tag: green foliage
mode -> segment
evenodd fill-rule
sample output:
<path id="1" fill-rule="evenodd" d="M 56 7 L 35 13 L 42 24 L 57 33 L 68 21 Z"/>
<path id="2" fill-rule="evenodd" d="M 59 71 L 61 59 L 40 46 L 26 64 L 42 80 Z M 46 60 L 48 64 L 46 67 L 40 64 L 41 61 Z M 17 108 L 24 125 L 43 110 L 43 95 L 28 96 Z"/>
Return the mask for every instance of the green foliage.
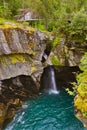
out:
<path id="1" fill-rule="evenodd" d="M 10 17 L 11 19 L 11 11 L 8 6 L 8 4 L 5 4 L 5 6 L 0 6 L 0 17 L 9 19 Z"/>
<path id="2" fill-rule="evenodd" d="M 87 38 L 87 15 L 84 9 L 83 9 L 76 14 L 74 14 L 73 18 L 69 27 L 70 30 L 69 31 L 71 34 L 74 40 L 75 41 L 79 43 L 82 43 L 87 41 L 86 36 Z"/>
<path id="3" fill-rule="evenodd" d="M 86 72 L 87 70 L 87 51 L 84 56 L 83 56 L 81 60 L 80 67 L 82 70 Z"/>
<path id="4" fill-rule="evenodd" d="M 87 14 L 85 10 L 83 9 L 82 9 L 76 13 L 71 14 L 70 17 L 72 18 L 67 18 L 69 17 L 68 14 L 65 13 L 63 17 L 60 18 L 59 24 L 59 28 L 58 32 L 63 34 L 63 38 L 65 35 L 66 39 L 66 43 L 73 41 L 76 43 L 81 43 L 79 44 L 87 42 Z"/>
<path id="5" fill-rule="evenodd" d="M 59 36 L 55 38 L 52 44 L 53 46 L 57 46 L 55 45 L 60 44 L 61 40 L 61 36 L 60 38 Z"/>
<path id="6" fill-rule="evenodd" d="M 77 87 L 76 85 L 75 87 L 76 83 L 72 83 L 73 85 L 73 86 L 72 90 L 73 88 L 72 92 L 69 88 L 66 88 L 66 92 L 67 91 L 69 95 L 74 96 L 76 95 L 77 91 Z"/>
<path id="7" fill-rule="evenodd" d="M 48 26 L 48 31 L 56 33 L 56 29 L 58 28 L 58 21 L 50 20 Z"/>
<path id="8" fill-rule="evenodd" d="M 82 97 L 86 97 L 85 96 L 87 97 L 87 53 L 85 53 L 85 54 L 81 60 L 80 68 L 83 70 L 83 73 L 82 73 L 77 76 L 78 83 L 77 87 L 78 85 L 78 91 Z"/>
<path id="9" fill-rule="evenodd" d="M 47 32 L 47 31 L 44 24 L 39 22 L 40 23 L 36 23 L 34 27 L 37 28 L 39 28 L 37 29 L 43 32 Z"/>
<path id="10" fill-rule="evenodd" d="M 13 17 L 15 15 L 19 14 L 19 9 L 22 8 L 22 2 L 24 1 L 20 0 L 8 0 L 8 6 L 11 11 L 11 16 Z"/>
<path id="11" fill-rule="evenodd" d="M 19 10 L 19 8 L 23 7 L 22 6 L 21 0 L 12 0 L 14 1 L 10 0 L 6 1 L 8 0 L 1 0 L 0 3 L 0 17 L 3 17 L 7 19 L 12 19 L 13 16 L 17 14 L 18 14 Z"/>
<path id="12" fill-rule="evenodd" d="M 77 75 L 77 79 L 78 83 L 76 85 L 76 83 L 72 85 L 74 85 L 73 90 L 74 91 L 70 91 L 68 87 L 66 90 L 69 94 L 74 96 L 77 95 L 74 100 L 74 104 L 77 110 L 81 111 L 81 112 L 83 116 L 83 117 L 87 118 L 87 54 L 86 52 L 81 61 L 80 67 L 83 71 L 83 73 L 79 73 L 81 74 Z"/>
<path id="13" fill-rule="evenodd" d="M 61 65 L 57 57 L 55 56 L 54 55 L 51 59 L 53 65 Z"/>
<path id="14" fill-rule="evenodd" d="M 77 77 L 78 83 L 77 88 L 79 89 L 77 89 L 79 96 L 76 100 L 75 102 L 75 106 L 76 104 L 77 108 L 80 108 L 81 113 L 82 111 L 83 116 L 87 118 L 87 53 L 85 53 L 85 54 L 81 60 L 80 68 L 83 70 L 83 73 L 79 74 Z M 82 106 L 81 107 L 77 107 L 81 105 L 78 103 L 78 99 L 79 100 L 82 102 Z"/>
<path id="15" fill-rule="evenodd" d="M 58 60 L 56 56 L 54 57 L 52 57 L 51 60 L 53 64 L 54 65 L 58 65 Z"/>
<path id="16" fill-rule="evenodd" d="M 0 18 L 0 25 L 3 25 L 5 21 L 5 19 L 4 18 Z"/>

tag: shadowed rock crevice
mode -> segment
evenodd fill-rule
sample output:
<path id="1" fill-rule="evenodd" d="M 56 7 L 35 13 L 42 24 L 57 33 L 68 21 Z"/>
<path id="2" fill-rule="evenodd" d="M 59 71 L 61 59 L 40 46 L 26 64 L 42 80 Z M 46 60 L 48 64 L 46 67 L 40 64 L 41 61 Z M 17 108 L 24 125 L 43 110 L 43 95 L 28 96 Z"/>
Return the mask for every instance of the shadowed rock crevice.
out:
<path id="1" fill-rule="evenodd" d="M 8 123 L 10 121 L 11 121 L 14 116 L 15 112 L 20 108 L 22 107 L 23 101 L 24 101 L 32 97 L 32 96 L 36 96 L 34 95 L 38 94 L 38 89 L 35 82 L 33 80 L 30 76 L 21 75 L 10 79 L 2 80 L 0 83 L 0 113 L 1 111 L 0 118 L 0 126 L 3 126 L 3 122 L 4 124 L 4 125 Z"/>
<path id="2" fill-rule="evenodd" d="M 52 44 L 48 43 L 46 46 L 46 49 L 44 51 L 44 53 L 43 53 L 41 62 L 44 63 L 46 61 L 50 54 L 53 47 L 52 48 Z M 49 41 L 49 40 L 48 39 L 48 41 Z"/>
<path id="3" fill-rule="evenodd" d="M 72 82 L 77 83 L 76 76 L 78 73 L 82 73 L 82 72 L 78 66 L 71 66 L 73 67 L 65 66 L 58 66 L 60 67 L 55 67 L 55 72 L 57 85 L 59 89 L 64 88 L 70 88 L 71 91 L 73 87 L 72 83 L 74 83 Z"/>

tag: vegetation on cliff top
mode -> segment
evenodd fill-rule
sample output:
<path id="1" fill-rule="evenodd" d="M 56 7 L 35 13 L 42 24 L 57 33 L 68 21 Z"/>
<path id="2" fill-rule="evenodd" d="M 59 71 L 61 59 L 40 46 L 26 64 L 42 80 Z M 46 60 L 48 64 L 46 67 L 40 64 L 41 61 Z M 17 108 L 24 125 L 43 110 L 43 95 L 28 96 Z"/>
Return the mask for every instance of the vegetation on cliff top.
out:
<path id="1" fill-rule="evenodd" d="M 40 21 L 37 22 L 32 24 L 31 23 L 31 22 L 28 23 L 24 22 L 25 24 L 33 26 L 43 31 L 47 30 L 53 32 L 55 39 L 53 45 L 55 45 L 61 43 L 61 39 L 63 38 L 65 39 L 65 43 L 77 43 L 83 44 L 81 43 L 87 42 L 87 1 L 85 0 L 60 0 L 45 0 L 47 1 L 41 0 L 33 0 L 35 1 L 29 0 L 13 0 L 15 1 L 10 0 L 6 1 L 7 0 L 1 0 L 0 3 L 0 17 L 3 18 L 12 20 L 16 21 L 14 18 L 15 15 L 21 14 L 21 9 L 26 9 L 31 10 L 39 15 L 40 18 L 44 20 Z M 2 23 L 6 20 L 1 19 L 0 22 L 0 24 L 4 24 Z"/>
<path id="2" fill-rule="evenodd" d="M 39 28 L 43 28 L 43 25 L 47 30 L 56 32 L 58 33 L 61 32 L 65 34 L 69 34 L 69 36 L 80 33 L 82 34 L 84 29 L 84 34 L 87 27 L 87 1 L 85 0 L 51 0 L 45 0 L 47 1 L 41 0 L 22 0 L 13 0 L 15 1 L 9 0 L 1 0 L 0 3 L 0 17 L 2 17 L 8 19 L 14 19 L 14 16 L 19 14 L 21 13 L 21 9 L 26 9 L 31 10 L 39 15 L 40 18 L 44 20 L 43 21 L 42 23 L 40 20 L 39 25 L 36 26 Z"/>

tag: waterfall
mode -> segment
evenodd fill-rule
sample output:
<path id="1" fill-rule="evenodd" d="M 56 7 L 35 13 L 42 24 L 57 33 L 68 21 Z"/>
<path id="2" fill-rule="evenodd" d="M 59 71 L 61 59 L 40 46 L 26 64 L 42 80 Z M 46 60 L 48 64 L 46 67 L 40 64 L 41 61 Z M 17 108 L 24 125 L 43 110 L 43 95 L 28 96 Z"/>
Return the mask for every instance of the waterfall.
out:
<path id="1" fill-rule="evenodd" d="M 54 67 L 52 66 L 47 66 L 46 69 L 45 67 L 42 75 L 41 78 L 41 91 L 43 91 L 47 93 L 52 94 L 53 93 L 54 94 L 58 94 L 59 92 L 57 89 L 57 87 L 55 77 Z"/>
<path id="2" fill-rule="evenodd" d="M 58 94 L 59 93 L 57 89 L 55 78 L 55 75 L 54 68 L 50 66 L 50 82 L 51 84 L 50 85 L 49 94 L 53 94 L 51 93 Z"/>

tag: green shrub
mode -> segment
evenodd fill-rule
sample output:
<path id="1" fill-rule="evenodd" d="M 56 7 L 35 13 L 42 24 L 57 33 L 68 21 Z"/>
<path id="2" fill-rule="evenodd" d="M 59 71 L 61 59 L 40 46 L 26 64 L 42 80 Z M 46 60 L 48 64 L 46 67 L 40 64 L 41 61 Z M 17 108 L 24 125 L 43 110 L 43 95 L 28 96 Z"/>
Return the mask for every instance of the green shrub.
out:
<path id="1" fill-rule="evenodd" d="M 55 56 L 54 55 L 51 59 L 53 65 L 60 65 L 60 63 L 57 57 Z"/>
<path id="2" fill-rule="evenodd" d="M 5 21 L 4 18 L 0 18 L 0 25 L 3 25 Z"/>
<path id="3" fill-rule="evenodd" d="M 8 6 L 8 4 L 5 4 L 5 8 L 4 6 L 0 6 L 0 17 L 9 19 L 10 17 L 11 19 L 11 15 L 12 13 Z"/>
<path id="4" fill-rule="evenodd" d="M 87 53 L 85 53 L 85 54 L 81 60 L 80 68 L 83 70 L 83 73 L 79 74 L 77 77 L 78 83 L 77 87 L 77 91 L 83 103 L 83 104 L 80 110 L 82 112 L 83 116 L 87 118 Z M 77 106 L 79 105 L 78 103 Z"/>
<path id="5" fill-rule="evenodd" d="M 68 42 L 74 41 L 76 43 L 82 44 L 87 42 L 87 14 L 85 10 L 84 9 L 84 8 L 81 9 L 79 9 L 81 10 L 74 13 L 69 14 L 65 12 L 64 12 L 60 15 L 59 19 L 56 23 L 57 29 L 56 28 L 57 39 L 60 38 L 61 33 L 62 35 L 62 37 L 65 38 L 65 43 L 70 43 Z"/>

